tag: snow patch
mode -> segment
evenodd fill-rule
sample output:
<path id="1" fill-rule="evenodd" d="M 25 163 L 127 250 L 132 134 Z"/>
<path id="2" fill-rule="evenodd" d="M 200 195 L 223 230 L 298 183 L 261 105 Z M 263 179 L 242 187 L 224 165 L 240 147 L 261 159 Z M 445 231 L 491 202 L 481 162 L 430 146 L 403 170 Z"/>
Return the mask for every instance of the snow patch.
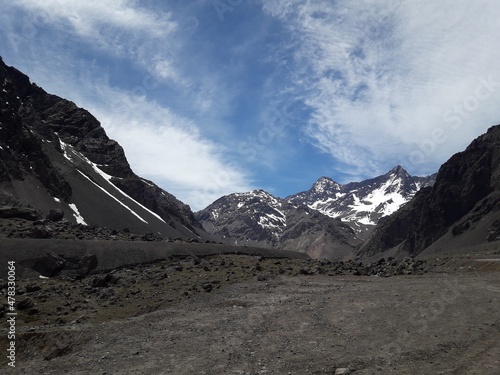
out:
<path id="1" fill-rule="evenodd" d="M 52 198 L 56 201 L 56 202 L 61 203 L 61 200 L 59 198 L 55 197 Z"/>
<path id="2" fill-rule="evenodd" d="M 82 216 L 79 211 L 76 205 L 72 203 L 68 205 L 72 210 L 74 212 L 73 216 L 74 216 L 78 224 L 87 225 L 87 224 Z"/>
<path id="3" fill-rule="evenodd" d="M 211 211 L 211 214 L 214 220 L 217 220 L 219 216 L 219 214 L 221 210 L 222 209 L 215 209 Z"/>

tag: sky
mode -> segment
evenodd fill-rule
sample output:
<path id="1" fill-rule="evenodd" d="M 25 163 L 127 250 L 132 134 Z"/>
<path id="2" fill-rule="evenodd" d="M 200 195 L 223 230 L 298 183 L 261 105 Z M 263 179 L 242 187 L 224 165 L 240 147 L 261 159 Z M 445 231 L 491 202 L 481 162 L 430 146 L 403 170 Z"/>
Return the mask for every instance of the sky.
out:
<path id="1" fill-rule="evenodd" d="M 411 175 L 431 175 L 453 154 L 462 150 L 475 138 L 500 121 L 500 3 L 496 0 L 459 1 L 455 0 L 153 0 L 149 1 L 123 0 L 0 0 L 0 54 L 6 63 L 22 71 L 46 91 L 65 98 L 90 111 L 100 121 L 109 137 L 121 143 L 131 167 L 138 175 L 151 180 L 198 211 L 225 194 L 261 188 L 281 198 L 307 189 L 322 175 L 341 183 L 364 180 L 384 173 L 401 164 Z"/>

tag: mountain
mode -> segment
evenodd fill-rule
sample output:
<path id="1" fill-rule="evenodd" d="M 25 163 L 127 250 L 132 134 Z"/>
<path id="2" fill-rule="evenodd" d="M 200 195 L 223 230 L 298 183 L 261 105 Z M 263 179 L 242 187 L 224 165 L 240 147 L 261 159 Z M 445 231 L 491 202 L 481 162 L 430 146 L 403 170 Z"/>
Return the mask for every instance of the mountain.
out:
<path id="1" fill-rule="evenodd" d="M 202 223 L 205 230 L 210 233 L 222 237 L 226 242 L 243 245 L 295 250 L 305 252 L 314 258 L 327 257 L 343 258 L 352 255 L 355 248 L 361 243 L 351 228 L 337 219 L 331 218 L 304 205 L 297 205 L 276 197 L 262 190 L 256 190 L 251 192 L 230 194 L 220 198 L 203 210 L 196 213 L 196 218 Z"/>
<path id="2" fill-rule="evenodd" d="M 465 150 L 454 155 L 440 167 L 434 185 L 420 190 L 411 201 L 400 210 L 380 223 L 369 240 L 358 250 L 357 255 L 363 259 L 386 253 L 408 255 L 416 255 L 424 253 L 456 252 L 460 249 L 500 240 L 500 125 L 492 127 L 484 134 L 473 141 Z"/>
<path id="3" fill-rule="evenodd" d="M 196 220 L 189 207 L 150 181 L 141 178 L 132 171 L 122 148 L 116 141 L 109 139 L 98 121 L 87 111 L 78 107 L 72 102 L 47 93 L 35 84 L 31 83 L 28 77 L 14 68 L 6 66 L 0 57 L 0 204 L 3 217 L 20 215 L 24 212 L 31 212 L 31 219 L 48 215 L 52 211 L 60 212 L 66 219 L 75 224 L 122 229 L 136 233 L 153 233 L 164 237 L 205 239 L 210 237 Z"/>
<path id="4" fill-rule="evenodd" d="M 417 191 L 423 187 L 432 185 L 435 179 L 435 175 L 427 177 L 414 177 L 409 175 L 403 167 L 397 166 L 385 174 L 377 177 L 359 182 L 353 182 L 342 185 L 327 177 L 322 177 L 315 182 L 309 190 L 290 196 L 285 199 L 291 203 L 305 205 L 330 217 L 340 219 L 351 226 L 359 236 L 366 239 L 381 218 L 392 214 L 413 197 Z"/>
<path id="5" fill-rule="evenodd" d="M 207 232 L 222 237 L 228 242 L 275 248 L 284 248 L 304 252 L 315 258 L 322 257 L 345 258 L 352 257 L 356 248 L 368 238 L 375 226 L 381 218 L 390 215 L 411 199 L 422 186 L 433 185 L 435 176 L 423 177 L 411 177 L 400 165 L 385 174 L 372 179 L 342 185 L 327 177 L 319 178 L 309 190 L 281 199 L 261 190 L 224 196 L 196 214 L 196 218 L 200 221 Z"/>

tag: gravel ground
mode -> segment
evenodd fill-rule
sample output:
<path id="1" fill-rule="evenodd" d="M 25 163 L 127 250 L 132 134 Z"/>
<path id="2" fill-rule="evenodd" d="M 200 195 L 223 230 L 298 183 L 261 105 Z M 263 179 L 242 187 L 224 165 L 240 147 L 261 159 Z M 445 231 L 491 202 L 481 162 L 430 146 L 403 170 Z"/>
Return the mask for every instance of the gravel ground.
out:
<path id="1" fill-rule="evenodd" d="M 259 260 L 254 257 L 225 255 L 203 259 L 171 260 L 117 270 L 104 274 L 90 275 L 81 280 L 35 279 L 21 281 L 21 294 L 16 301 L 29 300 L 19 313 L 16 342 L 17 352 L 15 369 L 8 367 L 5 358 L 1 358 L 2 373 L 25 374 L 369 374 L 498 374 L 500 367 L 500 270 L 496 258 L 481 262 L 464 258 L 439 261 L 425 274 L 387 277 L 357 276 L 330 271 L 303 273 L 304 264 L 297 260 Z"/>

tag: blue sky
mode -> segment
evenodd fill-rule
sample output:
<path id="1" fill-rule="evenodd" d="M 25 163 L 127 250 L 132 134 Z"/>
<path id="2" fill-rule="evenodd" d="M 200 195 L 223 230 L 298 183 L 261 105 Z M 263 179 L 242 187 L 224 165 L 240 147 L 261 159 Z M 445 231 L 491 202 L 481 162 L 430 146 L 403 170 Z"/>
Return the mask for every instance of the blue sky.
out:
<path id="1" fill-rule="evenodd" d="M 500 123 L 500 3 L 495 0 L 456 1 L 404 0 L 291 0 L 269 1 L 247 0 L 140 1 L 126 0 L 21 0 L 3 1 L 0 17 L 0 54 L 6 63 L 17 67 L 48 92 L 61 96 L 87 109 L 100 120 L 108 135 L 122 144 L 134 172 L 153 181 L 198 211 L 224 194 L 262 188 L 281 197 L 304 190 L 323 174 L 343 183 L 378 176 L 400 163 L 414 176 L 434 173 L 453 153 L 463 150 L 473 138 L 485 132 L 489 126 Z"/>

